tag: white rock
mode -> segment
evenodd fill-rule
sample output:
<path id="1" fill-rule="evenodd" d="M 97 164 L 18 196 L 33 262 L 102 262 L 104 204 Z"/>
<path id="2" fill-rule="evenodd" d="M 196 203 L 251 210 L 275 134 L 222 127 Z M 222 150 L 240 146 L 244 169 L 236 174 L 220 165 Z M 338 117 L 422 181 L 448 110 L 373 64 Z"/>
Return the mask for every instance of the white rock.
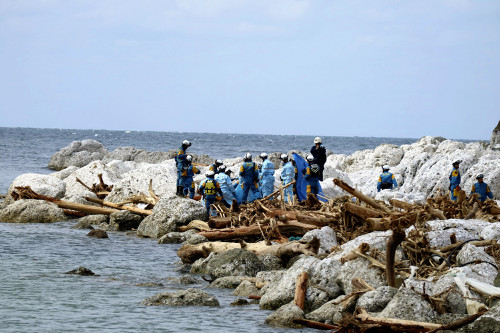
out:
<path id="1" fill-rule="evenodd" d="M 93 192 L 90 191 L 77 181 L 76 178 L 80 179 L 85 184 L 90 187 L 94 184 L 99 184 L 99 180 L 98 175 L 101 174 L 105 184 L 110 185 L 115 185 L 120 178 L 114 171 L 109 168 L 101 161 L 94 161 L 77 170 L 64 179 L 66 186 L 66 190 L 65 197 L 77 196 L 81 197 L 88 196 L 92 196 Z"/>
<path id="2" fill-rule="evenodd" d="M 91 139 L 87 139 L 80 141 L 75 141 L 66 147 L 62 148 L 59 152 L 53 155 L 50 160 L 48 167 L 57 170 L 61 170 L 67 167 L 72 166 L 82 167 L 93 161 L 100 160 L 110 152 L 99 142 Z"/>
<path id="3" fill-rule="evenodd" d="M 66 185 L 63 181 L 58 178 L 51 175 L 47 175 L 31 173 L 26 173 L 28 174 L 23 174 L 15 178 L 8 190 L 6 197 L 4 201 L 6 205 L 10 204 L 15 201 L 12 197 L 12 191 L 14 191 L 16 187 L 21 187 L 30 186 L 32 190 L 39 194 L 53 197 L 59 199 L 63 197 L 65 193 L 66 189 Z"/>

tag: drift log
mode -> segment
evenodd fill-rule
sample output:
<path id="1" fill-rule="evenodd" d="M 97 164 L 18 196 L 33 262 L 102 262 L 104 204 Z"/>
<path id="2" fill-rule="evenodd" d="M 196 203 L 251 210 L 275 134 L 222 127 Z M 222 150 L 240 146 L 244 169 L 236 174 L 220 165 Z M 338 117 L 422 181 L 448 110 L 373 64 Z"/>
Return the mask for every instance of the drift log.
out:
<path id="1" fill-rule="evenodd" d="M 398 229 L 394 229 L 390 237 L 387 242 L 386 257 L 386 275 L 388 286 L 396 288 L 395 261 L 395 256 L 397 247 L 405 238 L 405 234 L 404 230 Z"/>
<path id="2" fill-rule="evenodd" d="M 338 330 L 342 327 L 323 323 L 306 319 L 300 318 L 295 318 L 297 319 L 293 319 L 293 322 L 297 324 L 302 325 L 309 328 L 313 328 L 323 330 Z"/>
<path id="3" fill-rule="evenodd" d="M 359 307 L 356 311 L 355 318 L 359 319 L 363 324 L 375 324 L 385 328 L 389 331 L 410 332 L 427 332 L 434 329 L 438 329 L 442 327 L 442 325 L 438 324 L 398 319 L 378 317 L 374 317 L 370 315 L 363 309 Z"/>
<path id="4" fill-rule="evenodd" d="M 426 204 L 425 207 L 426 211 L 430 214 L 440 219 L 441 220 L 445 220 L 447 219 L 442 211 L 438 209 L 433 208 L 428 204 Z"/>
<path id="5" fill-rule="evenodd" d="M 143 215 L 151 215 L 153 211 L 128 206 L 124 206 L 106 201 L 105 200 L 97 199 L 98 198 L 85 197 L 86 200 L 92 202 L 100 204 L 108 207 L 115 208 L 119 210 L 129 210 L 129 211 Z"/>
<path id="6" fill-rule="evenodd" d="M 408 203 L 395 199 L 390 199 L 389 201 L 391 205 L 392 205 L 395 207 L 406 210 L 410 210 L 414 208 L 414 205 Z"/>
<path id="7" fill-rule="evenodd" d="M 382 216 L 382 212 L 371 209 L 367 207 L 365 207 L 348 202 L 346 202 L 343 206 L 345 210 L 349 211 L 349 212 L 365 219 L 368 218 L 375 218 L 380 217 Z"/>
<path id="8" fill-rule="evenodd" d="M 378 209 L 384 212 L 389 213 L 389 209 L 386 207 L 380 204 L 371 198 L 367 196 L 361 192 L 353 188 L 346 183 L 341 180 L 337 178 L 336 177 L 333 181 L 335 185 L 336 185 L 340 187 L 352 195 L 356 197 L 360 200 L 368 204 L 373 207 L 373 208 Z"/>
<path id="9" fill-rule="evenodd" d="M 306 294 L 307 286 L 308 275 L 306 271 L 302 271 L 298 276 L 296 282 L 296 284 L 294 302 L 301 310 L 304 310 Z"/>

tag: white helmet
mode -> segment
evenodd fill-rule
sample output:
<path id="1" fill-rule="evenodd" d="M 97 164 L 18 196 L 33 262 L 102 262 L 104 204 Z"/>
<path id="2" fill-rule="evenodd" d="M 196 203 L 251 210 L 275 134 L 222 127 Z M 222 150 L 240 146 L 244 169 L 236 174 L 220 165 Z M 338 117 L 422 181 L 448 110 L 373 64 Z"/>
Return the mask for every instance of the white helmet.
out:
<path id="1" fill-rule="evenodd" d="M 281 154 L 280 159 L 284 161 L 288 161 L 288 157 L 287 154 Z"/>
<path id="2" fill-rule="evenodd" d="M 182 143 L 183 146 L 191 146 L 191 144 L 188 140 L 184 140 Z"/>
<path id="3" fill-rule="evenodd" d="M 218 159 L 215 161 L 216 164 L 221 165 L 223 164 L 222 160 Z"/>
<path id="4" fill-rule="evenodd" d="M 480 173 L 476 175 L 476 179 L 484 178 L 484 175 L 481 173 Z"/>
<path id="5" fill-rule="evenodd" d="M 320 137 L 316 137 L 314 140 L 315 145 L 316 143 L 320 143 L 321 145 L 322 141 Z"/>
<path id="6" fill-rule="evenodd" d="M 308 153 L 307 158 L 306 156 L 307 161 L 311 161 L 311 163 L 314 159 L 313 155 L 309 154 Z"/>
<path id="7" fill-rule="evenodd" d="M 218 167 L 218 171 L 224 173 L 226 169 L 226 166 L 225 165 L 221 165 Z"/>
<path id="8" fill-rule="evenodd" d="M 244 160 L 248 160 L 248 161 L 252 159 L 252 154 L 250 153 L 246 153 L 244 157 Z"/>
<path id="9" fill-rule="evenodd" d="M 213 177 L 215 175 L 214 171 L 210 170 L 206 172 L 206 176 L 209 177 Z"/>
<path id="10" fill-rule="evenodd" d="M 381 168 L 385 171 L 391 170 L 389 169 L 391 168 L 387 165 L 385 165 Z"/>
<path id="11" fill-rule="evenodd" d="M 191 155 L 187 155 L 186 157 L 186 161 L 191 162 L 192 160 L 192 156 Z"/>
<path id="12" fill-rule="evenodd" d="M 262 159 L 266 159 L 268 156 L 268 154 L 264 152 L 260 154 L 260 156 Z"/>
<path id="13" fill-rule="evenodd" d="M 459 164 L 463 161 L 461 160 L 457 160 L 453 162 L 452 165 Z"/>

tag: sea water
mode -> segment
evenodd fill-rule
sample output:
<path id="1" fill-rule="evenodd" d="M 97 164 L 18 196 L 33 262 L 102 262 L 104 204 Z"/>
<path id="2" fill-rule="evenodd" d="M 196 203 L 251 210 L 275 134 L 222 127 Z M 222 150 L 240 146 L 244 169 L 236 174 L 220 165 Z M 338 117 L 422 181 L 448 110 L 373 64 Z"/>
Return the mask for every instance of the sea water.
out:
<path id="1" fill-rule="evenodd" d="M 258 305 L 229 306 L 237 297 L 231 295 L 232 290 L 208 288 L 208 283 L 196 276 L 199 282 L 195 285 L 172 285 L 167 278 L 185 275 L 176 253 L 180 244 L 157 244 L 156 240 L 132 237 L 120 232 L 109 232 L 109 239 L 97 239 L 86 236 L 88 230 L 70 229 L 76 221 L 47 224 L 20 224 L 0 223 L 0 332 L 7 332 L 224 332 L 316 332 L 311 329 L 294 330 L 272 328 L 264 324 L 264 319 L 273 312 L 259 309 Z M 262 152 L 287 152 L 291 150 L 310 151 L 314 137 L 310 136 L 148 132 L 95 130 L 0 128 L 0 193 L 5 194 L 13 179 L 23 173 L 51 173 L 47 166 L 51 156 L 75 140 L 94 139 L 100 142 L 110 151 L 118 147 L 132 147 L 154 151 L 166 151 L 178 148 L 183 139 L 191 140 L 193 144 L 188 151 L 197 154 L 207 154 L 214 158 L 233 158 L 250 152 L 256 155 Z M 141 301 L 158 293 L 189 288 L 202 288 L 220 301 L 220 307 L 185 307 L 141 306 Z M 414 143 L 416 139 L 398 138 L 328 137 L 322 136 L 324 146 L 336 153 L 350 154 L 357 150 L 374 148 L 384 142 L 399 145 Z M 97 276 L 82 276 L 64 274 L 81 266 L 91 269 Z"/>

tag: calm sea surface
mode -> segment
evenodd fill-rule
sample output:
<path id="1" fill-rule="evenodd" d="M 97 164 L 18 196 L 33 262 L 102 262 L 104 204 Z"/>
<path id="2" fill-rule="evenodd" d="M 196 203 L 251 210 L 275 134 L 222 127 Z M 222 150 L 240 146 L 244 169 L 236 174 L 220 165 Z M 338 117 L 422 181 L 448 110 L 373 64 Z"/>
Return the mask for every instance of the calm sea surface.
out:
<path id="1" fill-rule="evenodd" d="M 110 239 L 97 239 L 86 237 L 88 231 L 71 229 L 75 221 L 48 224 L 16 224 L 0 223 L 0 332 L 196 332 L 316 332 L 312 330 L 273 329 L 263 324 L 265 319 L 271 312 L 259 310 L 258 305 L 235 307 L 228 305 L 237 298 L 230 294 L 233 290 L 205 289 L 219 299 L 221 307 L 147 307 L 140 305 L 141 301 L 160 292 L 184 289 L 188 286 L 170 285 L 167 278 L 187 274 L 178 270 L 180 266 L 176 252 L 181 245 L 158 245 L 155 240 L 130 237 L 122 233 L 109 233 Z M 248 151 L 255 154 L 262 152 L 287 152 L 291 150 L 309 151 L 314 137 L 306 136 L 251 135 L 195 133 L 133 132 L 94 130 L 0 128 L 0 194 L 5 194 L 13 179 L 23 173 L 46 173 L 54 172 L 46 167 L 52 155 L 75 140 L 95 139 L 111 151 L 118 147 L 130 146 L 151 151 L 166 151 L 178 148 L 181 141 L 187 139 L 193 142 L 190 152 L 209 155 L 215 158 L 227 158 L 241 156 Z M 374 148 L 382 143 L 403 144 L 413 143 L 417 139 L 393 138 L 322 137 L 324 146 L 336 153 L 350 154 L 357 150 Z M 86 267 L 100 275 L 91 277 L 63 274 L 80 266 Z M 206 288 L 208 283 L 198 278 L 200 284 L 191 287 Z M 139 285 L 146 283 L 160 284 L 164 286 L 145 287 Z"/>

